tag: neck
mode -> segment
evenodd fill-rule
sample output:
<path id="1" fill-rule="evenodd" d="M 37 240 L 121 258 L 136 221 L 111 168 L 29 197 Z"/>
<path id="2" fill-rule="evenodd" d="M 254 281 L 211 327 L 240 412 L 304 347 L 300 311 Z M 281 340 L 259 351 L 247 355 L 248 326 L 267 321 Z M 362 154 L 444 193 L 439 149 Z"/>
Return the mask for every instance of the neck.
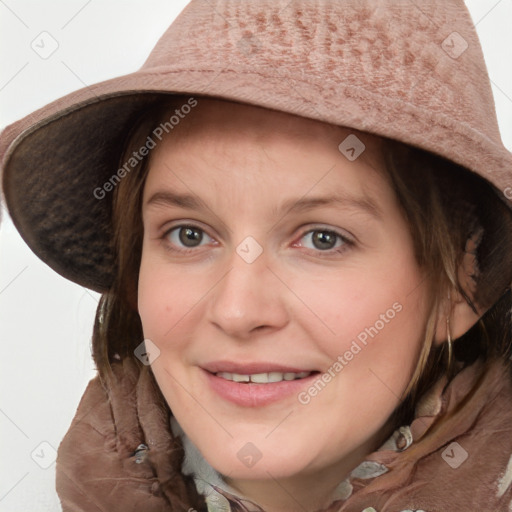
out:
<path id="1" fill-rule="evenodd" d="M 242 481 L 238 480 L 226 479 L 227 483 L 241 494 L 260 506 L 266 512 L 297 512 L 297 510 L 312 512 L 327 508 L 331 503 L 334 492 L 341 479 L 337 477 L 334 482 L 332 478 L 323 479 L 318 476 L 312 479 L 306 476 L 300 477 L 295 476 L 291 478 L 284 478 L 278 479 Z"/>
<path id="2" fill-rule="evenodd" d="M 225 477 L 223 478 L 230 486 L 248 499 L 259 505 L 266 512 L 296 512 L 300 510 L 306 512 L 315 512 L 327 509 L 332 502 L 342 498 L 336 492 L 339 485 L 347 478 L 351 471 L 361 463 L 369 453 L 375 450 L 381 439 L 380 431 L 378 438 L 372 438 L 352 452 L 348 454 L 342 460 L 318 470 L 296 474 L 290 477 L 276 478 L 269 473 L 269 479 L 253 480 L 247 480 Z"/>

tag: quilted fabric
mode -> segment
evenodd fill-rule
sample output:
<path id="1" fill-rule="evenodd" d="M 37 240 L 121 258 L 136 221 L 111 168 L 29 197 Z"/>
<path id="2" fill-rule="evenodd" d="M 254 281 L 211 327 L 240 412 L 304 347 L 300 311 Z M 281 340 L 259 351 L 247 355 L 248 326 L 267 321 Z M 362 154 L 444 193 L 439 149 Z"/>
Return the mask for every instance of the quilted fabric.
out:
<path id="1" fill-rule="evenodd" d="M 509 512 L 512 508 L 512 378 L 510 366 L 496 360 L 484 373 L 482 363 L 478 361 L 460 372 L 446 387 L 445 376 L 419 401 L 413 424 L 399 428 L 380 449 L 368 455 L 363 463 L 355 469 L 341 487 L 344 497 L 335 500 L 326 512 L 396 512 L 414 510 L 429 512 Z M 245 502 L 246 509 L 240 507 L 241 497 L 229 492 L 220 475 L 208 468 L 188 442 L 184 441 L 186 457 L 182 469 L 183 450 L 171 426 L 172 415 L 160 394 L 148 367 L 139 368 L 131 359 L 114 363 L 115 380 L 105 387 L 98 378 L 92 380 L 83 397 L 74 420 L 59 448 L 57 462 L 57 489 L 65 512 L 92 512 L 116 510 L 173 511 L 192 512 L 187 504 L 177 500 L 178 490 L 188 485 L 185 474 L 195 475 L 197 490 L 209 495 L 208 511 L 234 512 L 260 509 Z M 216 487 L 221 500 L 210 494 L 212 486 Z M 442 416 L 446 421 L 437 423 Z"/>

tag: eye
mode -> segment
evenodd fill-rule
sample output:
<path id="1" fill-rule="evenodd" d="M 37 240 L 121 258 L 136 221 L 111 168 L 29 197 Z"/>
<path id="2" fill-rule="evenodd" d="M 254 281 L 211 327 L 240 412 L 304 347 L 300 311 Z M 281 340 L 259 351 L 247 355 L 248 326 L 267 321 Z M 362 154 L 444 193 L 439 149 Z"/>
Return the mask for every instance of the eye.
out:
<path id="1" fill-rule="evenodd" d="M 322 228 L 316 228 L 318 229 L 311 230 L 303 234 L 300 240 L 305 240 L 306 242 L 300 242 L 298 245 L 311 249 L 324 252 L 341 252 L 347 248 L 347 246 L 353 245 L 353 242 L 343 235 L 333 230 Z"/>
<path id="2" fill-rule="evenodd" d="M 168 241 L 172 250 L 181 251 L 189 249 L 193 249 L 202 245 L 204 245 L 203 242 L 210 243 L 214 240 L 206 234 L 202 229 L 192 225 L 182 225 L 173 228 L 166 232 L 163 238 Z"/>

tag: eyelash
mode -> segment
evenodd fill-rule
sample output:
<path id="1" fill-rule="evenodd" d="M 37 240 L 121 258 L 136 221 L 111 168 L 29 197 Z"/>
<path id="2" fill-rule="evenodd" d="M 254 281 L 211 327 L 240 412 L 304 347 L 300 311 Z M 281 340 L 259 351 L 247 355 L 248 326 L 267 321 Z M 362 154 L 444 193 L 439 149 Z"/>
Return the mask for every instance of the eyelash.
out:
<path id="1" fill-rule="evenodd" d="M 205 230 L 199 227 L 192 224 L 181 224 L 172 227 L 165 232 L 162 237 L 162 241 L 168 251 L 175 253 L 180 253 L 185 255 L 197 251 L 198 247 L 192 248 L 180 248 L 178 249 L 172 246 L 169 240 L 169 235 L 174 231 L 178 231 L 185 228 L 190 228 L 194 230 L 200 231 L 208 236 Z"/>
<path id="2" fill-rule="evenodd" d="M 299 239 L 300 241 L 307 235 L 319 232 L 334 234 L 337 238 L 336 243 L 339 241 L 343 242 L 341 246 L 326 250 L 314 249 L 306 248 L 307 251 L 312 251 L 321 257 L 327 257 L 343 253 L 355 245 L 355 242 L 339 232 L 333 229 L 320 226 L 316 226 L 301 233 Z M 211 238 L 204 229 L 192 224 L 181 224 L 172 227 L 163 234 L 161 238 L 167 251 L 178 253 L 185 255 L 196 252 L 199 246 L 194 248 L 177 248 L 171 245 L 169 239 L 169 235 L 174 231 L 179 231 L 180 229 L 189 228 L 199 231 Z M 295 242 L 293 246 L 297 247 Z"/>
<path id="3" fill-rule="evenodd" d="M 302 240 L 306 235 L 311 235 L 316 232 L 326 233 L 333 234 L 336 238 L 335 244 L 341 241 L 343 245 L 326 250 L 314 249 L 306 248 L 307 251 L 313 251 L 317 255 L 321 257 L 327 257 L 344 253 L 346 251 L 355 245 L 354 241 L 350 239 L 346 236 L 335 230 L 321 226 L 316 226 L 305 231 L 300 234 L 299 240 Z M 295 242 L 293 246 L 297 246 Z"/>

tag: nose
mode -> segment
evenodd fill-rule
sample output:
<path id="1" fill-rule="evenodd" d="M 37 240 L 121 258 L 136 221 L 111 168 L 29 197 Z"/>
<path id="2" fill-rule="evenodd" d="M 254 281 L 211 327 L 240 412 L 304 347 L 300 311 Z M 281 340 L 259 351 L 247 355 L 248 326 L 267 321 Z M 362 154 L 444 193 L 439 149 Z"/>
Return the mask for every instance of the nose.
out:
<path id="1" fill-rule="evenodd" d="M 210 295 L 208 314 L 208 320 L 230 337 L 243 340 L 248 339 L 257 332 L 271 332 L 282 328 L 289 322 L 289 315 L 286 306 L 286 294 L 283 289 L 283 285 L 269 267 L 264 254 L 252 263 L 248 263 L 235 252 L 230 260 L 227 272 L 215 287 Z"/>

